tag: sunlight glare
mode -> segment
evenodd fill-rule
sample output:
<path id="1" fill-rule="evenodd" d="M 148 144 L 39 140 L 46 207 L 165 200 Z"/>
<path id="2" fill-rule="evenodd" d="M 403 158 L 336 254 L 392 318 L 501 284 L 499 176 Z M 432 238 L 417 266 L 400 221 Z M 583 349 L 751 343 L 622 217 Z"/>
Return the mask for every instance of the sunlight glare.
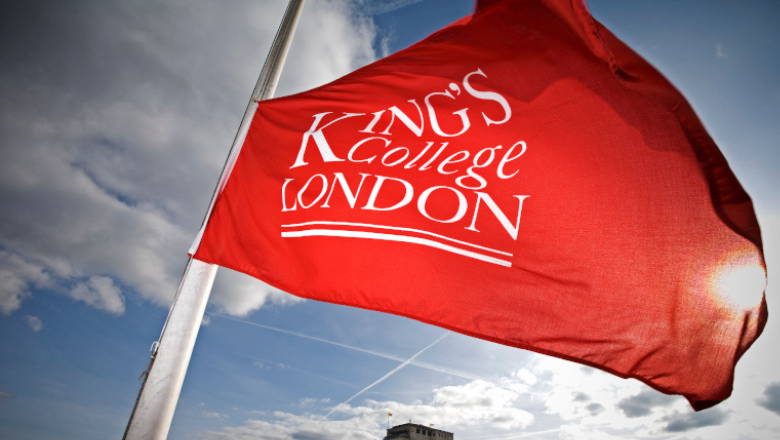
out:
<path id="1" fill-rule="evenodd" d="M 719 270 L 711 278 L 713 291 L 725 302 L 731 307 L 742 310 L 759 306 L 766 286 L 766 272 L 760 260 L 753 254 L 731 255 L 730 259 L 717 266 Z"/>

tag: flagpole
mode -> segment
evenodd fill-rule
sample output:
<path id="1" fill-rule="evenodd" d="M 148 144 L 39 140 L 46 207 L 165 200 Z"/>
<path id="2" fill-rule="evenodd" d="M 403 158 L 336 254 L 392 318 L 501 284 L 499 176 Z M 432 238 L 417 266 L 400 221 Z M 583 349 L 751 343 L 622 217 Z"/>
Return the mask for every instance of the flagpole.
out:
<path id="1" fill-rule="evenodd" d="M 167 436 L 217 270 L 217 266 L 209 264 L 190 258 L 181 280 L 159 339 L 153 346 L 151 358 L 140 390 L 122 440 L 165 440 Z M 246 109 L 229 155 L 209 205 L 196 245 L 213 208 L 217 196 L 225 184 L 242 144 L 258 102 L 273 97 L 305 0 L 290 0 L 275 38 Z"/>

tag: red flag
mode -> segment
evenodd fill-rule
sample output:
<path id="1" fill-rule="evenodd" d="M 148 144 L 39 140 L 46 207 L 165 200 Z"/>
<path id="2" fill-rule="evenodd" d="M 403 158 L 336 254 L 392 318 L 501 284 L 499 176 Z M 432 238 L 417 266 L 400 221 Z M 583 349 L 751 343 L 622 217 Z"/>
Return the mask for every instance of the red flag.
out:
<path id="1" fill-rule="evenodd" d="M 260 103 L 227 183 L 218 198 L 193 257 L 249 274 L 297 296 L 401 315 L 483 339 L 580 362 L 626 378 L 636 378 L 665 393 L 683 394 L 697 410 L 712 406 L 730 395 L 735 363 L 762 331 L 767 315 L 763 292 L 766 279 L 759 228 L 749 199 L 686 100 L 657 71 L 592 18 L 584 4 L 576 0 L 480 1 L 475 13 L 417 44 L 312 91 Z"/>

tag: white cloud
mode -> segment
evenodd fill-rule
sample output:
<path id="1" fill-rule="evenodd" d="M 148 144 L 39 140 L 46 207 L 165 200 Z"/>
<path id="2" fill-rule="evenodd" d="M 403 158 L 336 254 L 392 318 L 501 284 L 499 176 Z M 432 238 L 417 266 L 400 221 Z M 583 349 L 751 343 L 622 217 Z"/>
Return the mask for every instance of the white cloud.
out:
<path id="1" fill-rule="evenodd" d="M 372 21 L 364 15 L 359 14 L 358 0 L 322 0 L 307 3 L 293 41 L 276 95 L 281 96 L 313 88 L 334 80 L 376 59 L 372 44 L 376 36 L 376 30 Z"/>
<path id="2" fill-rule="evenodd" d="M 685 432 L 704 427 L 722 425 L 728 417 L 728 412 L 719 407 L 716 407 L 708 410 L 696 413 L 689 412 L 685 413 L 680 413 L 676 412 L 663 418 L 663 421 L 667 423 L 664 427 L 664 431 L 675 433 L 680 432 Z"/>
<path id="3" fill-rule="evenodd" d="M 320 399 L 309 397 L 300 400 L 298 405 L 302 408 L 309 408 L 318 405 L 330 403 L 331 399 L 329 398 L 322 398 Z"/>
<path id="4" fill-rule="evenodd" d="M 304 407 L 310 406 L 314 404 L 318 401 L 318 399 L 312 398 L 304 398 L 300 400 L 299 405 L 299 406 Z"/>
<path id="5" fill-rule="evenodd" d="M 502 429 L 524 428 L 532 424 L 534 419 L 532 415 L 526 411 L 513 407 L 514 402 L 520 397 L 520 393 L 482 381 L 475 381 L 461 386 L 452 386 L 444 387 L 434 390 L 434 397 L 431 405 L 444 411 L 440 419 L 447 425 L 487 425 Z"/>
<path id="6" fill-rule="evenodd" d="M 537 378 L 535 375 L 525 368 L 514 371 L 511 376 L 515 379 L 519 381 L 528 385 L 533 385 L 537 383 Z"/>
<path id="7" fill-rule="evenodd" d="M 515 390 L 535 416 L 544 420 L 543 424 L 535 427 L 545 432 L 549 429 L 555 430 L 560 438 L 609 439 L 637 435 L 643 438 L 654 438 L 667 424 L 661 419 L 677 411 L 686 414 L 692 412 L 685 400 L 679 397 L 664 396 L 635 380 L 625 380 L 586 366 L 542 355 L 534 355 L 525 367 L 498 381 L 502 387 Z M 642 415 L 633 413 L 634 418 L 627 417 L 620 405 L 627 401 L 640 408 L 636 412 Z M 652 398 L 646 399 L 644 393 L 651 393 L 660 395 L 658 403 Z M 646 415 L 641 409 L 647 409 Z"/>
<path id="8" fill-rule="evenodd" d="M 96 288 L 92 277 L 107 277 L 129 288 L 124 294 L 134 294 L 161 306 L 169 305 L 187 260 L 186 251 L 195 235 L 251 91 L 284 10 L 284 2 L 240 1 L 226 8 L 213 2 L 153 1 L 138 5 L 92 1 L 77 5 L 56 2 L 43 9 L 30 6 L 26 13 L 52 26 L 45 34 L 24 28 L 10 29 L 25 51 L 9 51 L 0 72 L 0 142 L 3 146 L 0 162 L 0 248 L 0 313 L 9 314 L 20 307 L 30 288 L 46 274 L 59 286 L 87 279 L 70 292 L 74 298 L 117 314 L 124 310 L 121 294 L 115 288 Z M 294 93 L 336 78 L 375 58 L 371 43 L 375 33 L 372 22 L 354 12 L 355 3 L 348 0 L 323 0 L 306 6 L 276 95 Z M 269 303 L 290 304 L 296 300 L 261 283 L 223 272 L 218 277 L 212 304 L 225 313 L 243 316 Z M 32 276 L 18 264 L 7 264 L 12 259 L 35 262 L 38 275 Z M 52 17 L 69 16 L 67 23 Z"/>
<path id="9" fill-rule="evenodd" d="M 729 440 L 769 438 L 778 433 L 771 430 L 778 424 L 772 421 L 774 415 L 757 407 L 755 396 L 765 389 L 760 383 L 750 382 L 736 385 L 734 396 L 713 408 L 698 412 L 693 411 L 686 400 L 680 396 L 664 395 L 634 380 L 625 380 L 595 369 L 549 357 L 537 355 L 527 368 L 540 380 L 530 389 L 535 393 L 533 398 L 545 406 L 547 414 L 561 418 L 559 434 L 561 438 L 584 439 L 651 438 L 666 439 L 671 438 L 703 439 L 714 438 Z"/>
<path id="10" fill-rule="evenodd" d="M 263 369 L 271 369 L 271 366 L 263 362 L 259 361 L 253 361 L 253 365 L 258 368 Z"/>
<path id="11" fill-rule="evenodd" d="M 594 429 L 590 427 L 586 427 L 575 425 L 562 425 L 560 428 L 560 432 L 559 436 L 561 439 L 582 440 L 622 440 L 625 438 L 621 436 L 616 436 L 599 429 Z"/>
<path id="12" fill-rule="evenodd" d="M 209 412 L 205 411 L 201 414 L 205 417 L 215 419 L 221 421 L 223 421 L 230 418 L 228 415 L 215 412 Z"/>
<path id="13" fill-rule="evenodd" d="M 259 440 L 340 439 L 365 440 L 383 437 L 388 411 L 396 421 L 412 419 L 416 423 L 427 425 L 432 422 L 436 428 L 452 431 L 475 428 L 482 432 L 505 433 L 526 428 L 534 423 L 534 418 L 529 412 L 517 407 L 523 393 L 481 381 L 473 381 L 462 385 L 440 387 L 432 390 L 428 403 L 418 402 L 407 403 L 367 400 L 361 406 L 337 405 L 335 414 L 347 417 L 341 420 L 327 420 L 321 416 L 308 414 L 296 415 L 277 411 L 271 420 L 248 420 L 242 426 L 228 427 L 218 432 L 205 432 L 196 437 L 201 440 L 221 440 L 251 438 Z M 299 406 L 308 408 L 317 404 L 328 403 L 329 399 L 304 398 Z"/>
<path id="14" fill-rule="evenodd" d="M 694 412 L 683 397 L 663 395 L 634 380 L 626 380 L 578 364 L 540 355 L 533 355 L 524 367 L 488 382 L 483 380 L 472 380 L 459 385 L 435 387 L 425 398 L 409 402 L 367 399 L 357 405 L 342 404 L 336 405 L 332 421 L 323 417 L 325 401 L 313 398 L 301 399 L 297 407 L 316 414 L 261 413 L 239 425 L 212 432 L 204 432 L 195 437 L 201 440 L 231 440 L 248 438 L 267 440 L 325 439 L 329 438 L 374 439 L 383 437 L 388 412 L 393 414 L 393 422 L 410 420 L 423 426 L 433 422 L 435 427 L 456 433 L 459 438 L 479 440 L 510 440 L 524 438 L 601 439 L 641 438 L 667 440 L 678 438 L 693 440 L 713 438 L 731 440 L 773 438 L 778 434 L 775 414 L 757 406 L 766 403 L 766 398 L 757 402 L 731 399 L 709 410 Z"/>
<path id="15" fill-rule="evenodd" d="M 367 429 L 363 419 L 357 418 L 344 421 L 339 421 L 324 423 L 317 416 L 298 416 L 286 413 L 276 412 L 274 421 L 270 422 L 258 420 L 247 420 L 242 426 L 229 427 L 217 432 L 207 432 L 194 437 L 199 440 L 237 440 L 241 439 L 266 440 L 329 440 L 333 439 L 346 440 L 374 440 L 381 435 L 378 430 Z"/>
<path id="16" fill-rule="evenodd" d="M 534 389 L 545 393 L 543 398 L 547 413 L 557 415 L 564 420 L 580 420 L 584 418 L 589 418 L 603 420 L 609 418 L 617 412 L 616 403 L 640 392 L 645 386 L 635 380 L 624 380 L 592 368 L 546 356 L 536 356 L 531 365 L 531 370 L 540 379 Z M 606 413 L 595 415 L 587 406 L 596 403 L 607 409 Z M 591 423 L 598 423 L 597 420 L 592 420 Z M 626 426 L 615 426 L 620 429 Z M 621 415 L 620 419 L 626 418 Z"/>
<path id="17" fill-rule="evenodd" d="M 122 314 L 125 310 L 124 299 L 118 286 L 116 286 L 111 278 L 102 276 L 91 276 L 87 282 L 78 284 L 71 289 L 70 295 L 74 300 L 82 301 L 95 308 L 117 314 Z"/>
<path id="18" fill-rule="evenodd" d="M 25 319 L 28 325 L 34 332 L 38 332 L 43 328 L 43 324 L 41 319 L 39 317 L 35 316 L 27 315 Z"/>
<path id="19" fill-rule="evenodd" d="M 716 54 L 717 58 L 725 59 L 727 58 L 727 54 L 724 49 L 722 44 L 718 42 L 715 46 L 716 50 Z"/>
<path id="20" fill-rule="evenodd" d="M 0 312 L 7 315 L 21 307 L 22 300 L 29 295 L 27 288 L 27 284 L 24 280 L 17 276 L 12 272 L 4 269 L 0 269 Z"/>
<path id="21" fill-rule="evenodd" d="M 304 301 L 301 298 L 285 293 L 247 275 L 224 268 L 219 268 L 213 289 L 210 303 L 215 306 L 218 312 L 236 316 L 244 317 L 268 303 L 284 306 Z"/>
<path id="22" fill-rule="evenodd" d="M 756 400 L 756 403 L 766 409 L 780 416 L 780 382 L 776 382 L 767 386 L 763 394 L 760 398 Z"/>
<path id="23" fill-rule="evenodd" d="M 661 407 L 668 406 L 673 403 L 676 398 L 662 394 L 649 388 L 644 388 L 640 393 L 623 399 L 617 402 L 617 408 L 621 410 L 627 417 L 632 418 L 650 415 L 656 407 Z"/>
<path id="24" fill-rule="evenodd" d="M 48 285 L 50 282 L 49 276 L 45 273 L 42 267 L 28 262 L 16 255 L 4 250 L 0 250 L 0 313 L 8 315 L 20 308 L 24 298 L 30 295 L 29 288 L 32 286 L 42 287 Z"/>

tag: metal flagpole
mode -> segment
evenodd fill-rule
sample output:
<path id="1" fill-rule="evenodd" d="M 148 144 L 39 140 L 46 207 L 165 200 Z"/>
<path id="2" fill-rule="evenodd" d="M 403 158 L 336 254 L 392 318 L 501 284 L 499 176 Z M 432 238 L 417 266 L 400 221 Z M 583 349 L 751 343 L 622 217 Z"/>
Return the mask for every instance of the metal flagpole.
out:
<path id="1" fill-rule="evenodd" d="M 151 359 L 123 437 L 124 440 L 164 440 L 167 436 L 216 273 L 217 266 L 190 259 L 185 270 L 159 339 L 153 346 Z M 244 115 L 219 181 L 213 195 L 203 222 L 204 227 L 209 217 L 217 196 L 223 189 L 247 132 L 258 102 L 273 97 L 290 44 L 305 0 L 290 0 L 268 56 L 263 67 Z M 196 239 L 196 247 L 202 233 L 202 228 Z"/>

